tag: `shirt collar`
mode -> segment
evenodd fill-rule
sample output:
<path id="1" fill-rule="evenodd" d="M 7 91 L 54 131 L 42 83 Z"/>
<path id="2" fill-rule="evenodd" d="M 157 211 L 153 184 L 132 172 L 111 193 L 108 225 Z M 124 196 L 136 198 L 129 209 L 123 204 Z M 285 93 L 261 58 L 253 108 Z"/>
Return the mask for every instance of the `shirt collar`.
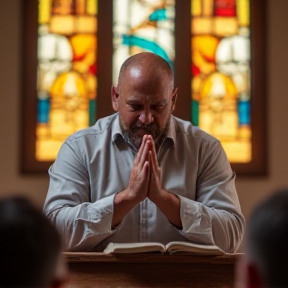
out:
<path id="1" fill-rule="evenodd" d="M 173 141 L 173 145 L 175 146 L 176 140 L 176 133 L 175 126 L 174 117 L 172 114 L 170 118 L 170 123 L 169 128 L 168 130 L 166 139 L 169 138 Z"/>
<path id="2" fill-rule="evenodd" d="M 122 132 L 119 122 L 119 113 L 116 113 L 116 116 L 113 121 L 112 126 L 112 137 L 113 141 L 115 141 L 119 134 L 123 139 L 123 135 Z"/>

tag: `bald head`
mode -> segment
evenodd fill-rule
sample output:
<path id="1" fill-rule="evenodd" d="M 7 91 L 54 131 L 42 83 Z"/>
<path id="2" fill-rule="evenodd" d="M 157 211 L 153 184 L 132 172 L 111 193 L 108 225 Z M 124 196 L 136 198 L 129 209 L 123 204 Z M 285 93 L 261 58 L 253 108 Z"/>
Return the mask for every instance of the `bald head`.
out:
<path id="1" fill-rule="evenodd" d="M 168 62 L 161 57 L 156 54 L 148 52 L 143 52 L 134 55 L 128 58 L 122 65 L 120 69 L 118 81 L 118 89 L 121 89 L 121 84 L 123 80 L 128 78 L 139 79 L 143 85 L 153 85 L 153 83 L 157 83 L 164 76 L 168 76 L 170 89 L 172 92 L 174 85 L 173 72 Z"/>

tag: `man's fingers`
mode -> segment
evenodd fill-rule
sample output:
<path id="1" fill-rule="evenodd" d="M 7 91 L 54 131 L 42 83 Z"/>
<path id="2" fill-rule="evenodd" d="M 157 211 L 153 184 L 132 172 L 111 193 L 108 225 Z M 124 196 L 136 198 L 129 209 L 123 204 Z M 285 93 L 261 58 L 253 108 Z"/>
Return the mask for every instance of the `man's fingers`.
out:
<path id="1" fill-rule="evenodd" d="M 156 168 L 154 164 L 152 155 L 152 151 L 150 149 L 149 153 L 149 157 L 150 169 L 150 177 L 154 177 L 155 172 L 155 168 Z"/>
<path id="2" fill-rule="evenodd" d="M 145 180 L 149 182 L 149 177 L 151 166 L 150 168 L 149 161 L 146 160 L 143 166 L 143 170 L 142 171 L 144 174 Z M 149 176 L 148 177 L 148 178 L 145 177 Z M 148 186 L 148 183 L 147 184 Z"/>
<path id="3" fill-rule="evenodd" d="M 136 156 L 135 161 L 136 166 L 139 162 L 143 153 L 144 148 L 146 143 L 147 135 L 144 135 L 142 139 L 141 145 Z"/>
<path id="4" fill-rule="evenodd" d="M 145 143 L 145 145 L 142 153 L 140 158 L 138 162 L 138 165 L 142 168 L 146 160 L 147 162 L 149 159 L 148 160 L 149 155 L 148 157 L 149 153 L 148 155 L 150 148 L 151 150 L 150 145 L 151 147 L 151 141 L 147 140 Z"/>
<path id="5" fill-rule="evenodd" d="M 158 162 L 157 155 L 154 143 L 152 138 L 150 135 L 152 143 L 151 144 L 151 156 L 152 160 L 151 158 L 154 168 L 155 171 L 158 167 Z"/>

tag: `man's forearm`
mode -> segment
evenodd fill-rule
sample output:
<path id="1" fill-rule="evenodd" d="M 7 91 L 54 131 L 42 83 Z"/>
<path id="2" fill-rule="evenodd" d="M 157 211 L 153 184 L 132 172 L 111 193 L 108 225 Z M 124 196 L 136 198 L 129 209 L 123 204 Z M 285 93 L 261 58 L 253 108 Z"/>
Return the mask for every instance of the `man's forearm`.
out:
<path id="1" fill-rule="evenodd" d="M 122 221 L 126 214 L 136 206 L 140 201 L 136 198 L 131 196 L 128 189 L 125 190 L 120 192 L 115 195 L 114 202 L 114 211 L 111 226 L 112 230 L 113 229 Z"/>
<path id="2" fill-rule="evenodd" d="M 110 196 L 93 203 L 83 203 L 73 207 L 64 206 L 48 214 L 47 216 L 57 228 L 60 232 L 63 238 L 64 244 L 64 249 L 67 251 L 90 251 L 99 243 L 113 233 L 111 230 L 111 225 L 113 209 L 113 200 Z M 110 200 L 112 204 L 109 204 Z"/>

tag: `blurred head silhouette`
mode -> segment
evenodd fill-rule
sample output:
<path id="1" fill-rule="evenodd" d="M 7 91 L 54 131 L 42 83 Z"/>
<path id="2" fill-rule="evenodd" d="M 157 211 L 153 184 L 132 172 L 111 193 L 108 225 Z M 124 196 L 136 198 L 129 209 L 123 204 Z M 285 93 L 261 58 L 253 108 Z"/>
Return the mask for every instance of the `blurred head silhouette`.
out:
<path id="1" fill-rule="evenodd" d="M 288 189 L 283 189 L 277 191 L 258 205 L 252 213 L 247 225 L 246 242 L 246 253 L 241 262 L 239 270 L 242 275 L 242 280 L 245 284 L 245 287 L 269 287 L 273 288 L 284 287 L 288 287 Z"/>
<path id="2" fill-rule="evenodd" d="M 61 287 L 66 282 L 67 276 L 67 268 L 61 252 L 62 248 L 61 239 L 56 229 L 44 215 L 26 199 L 19 197 L 7 197 L 0 199 L 0 256 L 1 262 L 0 287 L 23 287 L 36 288 Z"/>

